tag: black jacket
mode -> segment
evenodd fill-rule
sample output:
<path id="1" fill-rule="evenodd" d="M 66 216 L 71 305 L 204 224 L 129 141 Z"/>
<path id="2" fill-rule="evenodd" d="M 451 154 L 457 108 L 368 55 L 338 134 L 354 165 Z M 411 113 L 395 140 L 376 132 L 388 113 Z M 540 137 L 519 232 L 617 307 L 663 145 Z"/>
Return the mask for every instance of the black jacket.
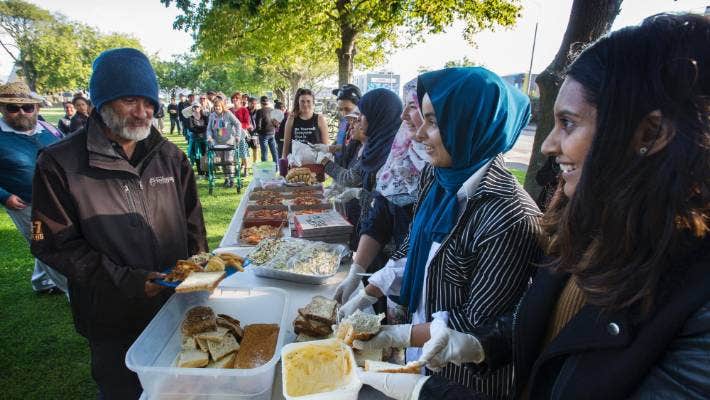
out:
<path id="1" fill-rule="evenodd" d="M 514 360 L 516 383 L 516 398 L 520 398 L 527 384 L 527 398 L 540 399 L 710 398 L 710 370 L 707 362 L 710 349 L 710 259 L 706 248 L 688 259 L 686 264 L 672 272 L 674 280 L 663 288 L 661 297 L 655 310 L 645 319 L 634 318 L 629 309 L 606 314 L 596 306 L 586 305 L 545 348 L 541 348 L 553 310 L 569 276 L 541 269 L 515 311 L 471 333 L 481 341 L 486 357 L 478 373 L 486 373 Z M 462 387 L 444 382 L 441 378 L 435 377 L 426 382 L 420 394 L 420 399 L 466 399 L 485 398 Z"/>
<path id="2" fill-rule="evenodd" d="M 184 153 L 165 139 L 153 128 L 149 137 L 137 144 L 134 158 L 130 162 L 120 155 L 120 146 L 109 141 L 103 133 L 100 118 L 95 112 L 89 119 L 86 128 L 43 151 L 39 157 L 33 183 L 33 235 L 31 245 L 32 254 L 68 277 L 71 306 L 77 331 L 88 338 L 122 337 L 139 334 L 171 293 L 167 289 L 154 298 L 145 298 L 144 283 L 149 271 L 162 271 L 173 266 L 177 260 L 208 249 L 201 205 L 197 193 L 194 174 Z"/>

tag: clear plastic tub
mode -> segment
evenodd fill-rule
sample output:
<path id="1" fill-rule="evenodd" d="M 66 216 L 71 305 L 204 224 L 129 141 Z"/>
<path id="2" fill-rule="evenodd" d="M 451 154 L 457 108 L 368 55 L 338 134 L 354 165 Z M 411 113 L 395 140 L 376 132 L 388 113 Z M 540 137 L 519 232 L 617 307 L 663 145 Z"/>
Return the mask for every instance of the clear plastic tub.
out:
<path id="1" fill-rule="evenodd" d="M 161 399 L 271 399 L 271 395 L 276 367 L 289 323 L 287 319 L 288 305 L 288 293 L 281 289 L 268 287 L 247 289 L 217 289 L 210 295 L 206 292 L 201 292 L 173 295 L 158 313 L 130 348 L 126 356 L 126 366 L 137 373 L 148 399 L 152 400 Z M 198 305 L 207 305 L 217 313 L 224 313 L 239 319 L 243 326 L 255 323 L 279 323 L 280 329 L 274 356 L 265 364 L 255 369 L 226 369 L 178 368 L 173 365 L 180 348 L 181 338 L 180 326 L 187 310 Z"/>

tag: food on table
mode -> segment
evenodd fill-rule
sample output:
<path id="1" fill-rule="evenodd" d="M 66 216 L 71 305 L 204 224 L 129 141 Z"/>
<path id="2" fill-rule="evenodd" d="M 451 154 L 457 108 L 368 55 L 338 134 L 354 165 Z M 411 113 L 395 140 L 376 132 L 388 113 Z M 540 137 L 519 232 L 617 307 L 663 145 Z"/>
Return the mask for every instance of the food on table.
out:
<path id="1" fill-rule="evenodd" d="M 281 197 L 269 197 L 265 198 L 261 198 L 256 200 L 256 204 L 260 206 L 265 206 L 282 205 L 283 203 L 283 198 Z"/>
<path id="2" fill-rule="evenodd" d="M 240 350 L 237 355 L 234 364 L 234 368 L 241 369 L 255 368 L 267 363 L 274 355 L 278 338 L 279 328 L 278 324 L 253 324 L 245 327 L 244 336 L 240 344 Z"/>
<path id="3" fill-rule="evenodd" d="M 225 276 L 225 271 L 219 271 L 215 272 L 192 272 L 174 290 L 179 293 L 184 293 L 198 291 L 212 291 Z"/>
<path id="4" fill-rule="evenodd" d="M 419 374 L 423 365 L 420 363 L 415 361 L 404 365 L 395 364 L 391 363 L 378 361 L 366 360 L 365 363 L 364 370 L 368 372 L 391 373 L 404 373 Z"/>
<path id="5" fill-rule="evenodd" d="M 318 196 L 322 195 L 322 191 L 321 189 L 309 188 L 297 188 L 292 192 L 297 196 Z"/>
<path id="6" fill-rule="evenodd" d="M 315 184 L 316 180 L 311 173 L 310 169 L 303 167 L 293 168 L 289 170 L 286 176 L 286 181 L 290 183 L 303 183 L 307 185 Z"/>
<path id="7" fill-rule="evenodd" d="M 320 245 L 316 244 L 309 247 L 299 254 L 296 258 L 292 260 L 292 266 L 291 271 L 299 274 L 318 275 L 328 275 L 336 272 L 339 265 L 340 255 L 331 250 L 324 245 Z"/>
<path id="8" fill-rule="evenodd" d="M 238 255 L 229 252 L 225 252 L 217 255 L 218 257 L 222 259 L 227 267 L 231 267 L 235 268 L 239 271 L 243 272 L 244 270 L 243 266 L 244 258 Z"/>
<path id="9" fill-rule="evenodd" d="M 360 367 L 364 367 L 367 361 L 382 361 L 383 357 L 383 349 L 377 349 L 365 350 L 353 349 L 356 365 Z"/>
<path id="10" fill-rule="evenodd" d="M 281 247 L 281 246 L 284 241 L 283 239 L 263 239 L 258 245 L 255 249 L 249 256 L 251 261 L 257 264 L 263 264 L 265 263 L 274 257 Z"/>
<path id="11" fill-rule="evenodd" d="M 181 281 L 185 280 L 190 273 L 195 272 L 202 272 L 203 268 L 199 265 L 191 261 L 187 260 L 177 260 L 175 268 L 163 279 L 167 282 L 174 282 Z"/>
<path id="12" fill-rule="evenodd" d="M 286 220 L 288 214 L 287 210 L 281 209 L 264 209 L 260 210 L 255 210 L 246 212 L 245 220 L 258 219 L 281 220 Z"/>
<path id="13" fill-rule="evenodd" d="M 296 338 L 295 341 L 296 343 L 313 341 L 322 339 L 322 337 L 317 337 L 305 334 L 306 333 L 299 333 Z"/>
<path id="14" fill-rule="evenodd" d="M 244 333 L 243 329 L 240 325 L 240 321 L 229 316 L 224 314 L 218 314 L 216 319 L 216 323 L 217 327 L 221 327 L 226 329 L 232 333 L 238 341 L 241 341 Z"/>
<path id="15" fill-rule="evenodd" d="M 270 190 L 262 190 L 258 191 L 253 191 L 250 195 L 250 199 L 268 198 L 271 197 L 282 197 L 282 193 L 276 191 Z"/>
<path id="16" fill-rule="evenodd" d="M 299 314 L 293 323 L 295 333 L 300 334 L 302 333 L 313 337 L 322 338 L 328 336 L 333 333 L 332 329 L 330 324 L 326 324 L 318 321 L 306 319 L 306 318 Z"/>
<path id="17" fill-rule="evenodd" d="M 272 238 L 277 238 L 281 236 L 281 228 L 268 225 L 261 225 L 247 228 L 243 228 L 240 234 L 240 239 L 245 243 L 254 245 L 260 243 L 263 239 Z"/>
<path id="18" fill-rule="evenodd" d="M 305 209 L 303 210 L 294 211 L 296 215 L 307 215 L 318 214 L 323 213 L 329 211 L 329 209 Z"/>
<path id="19" fill-rule="evenodd" d="M 189 309 L 182 323 L 181 329 L 183 336 L 191 336 L 203 332 L 216 330 L 217 327 L 216 322 L 216 316 L 210 307 L 202 306 L 199 306 Z"/>
<path id="20" fill-rule="evenodd" d="M 307 344 L 284 355 L 283 364 L 285 391 L 288 396 L 302 396 L 333 391 L 341 387 L 347 386 L 351 379 L 352 369 L 351 353 L 337 341 L 327 341 L 329 342 Z"/>
<path id="21" fill-rule="evenodd" d="M 189 257 L 188 261 L 198 265 L 204 266 L 207 262 L 212 256 L 210 253 L 206 252 L 202 252 L 197 254 L 190 257 Z"/>
<path id="22" fill-rule="evenodd" d="M 335 324 L 338 305 L 337 301 L 319 295 L 312 298 L 311 302 L 304 307 L 298 310 L 300 315 L 309 320 L 315 321 L 330 325 Z"/>
<path id="23" fill-rule="evenodd" d="M 322 204 L 322 200 L 318 198 L 314 197 L 311 197 L 302 196 L 294 198 L 292 203 L 295 205 L 311 205 Z"/>
<path id="24" fill-rule="evenodd" d="M 337 338 L 342 340 L 347 345 L 352 347 L 353 341 L 358 340 L 365 341 L 370 339 L 378 333 L 381 327 L 381 322 L 385 316 L 384 314 L 379 314 L 377 315 L 364 313 L 357 309 L 353 314 L 344 319 L 339 323 L 336 334 Z"/>
<path id="25" fill-rule="evenodd" d="M 182 339 L 181 350 L 177 357 L 176 366 L 183 368 L 232 368 L 236 358 L 236 354 L 240 349 L 239 339 L 231 330 L 220 325 L 220 320 L 234 322 L 239 326 L 239 321 L 224 314 L 215 315 L 214 311 L 209 307 L 203 306 L 198 306 L 189 309 L 181 325 Z"/>
<path id="26" fill-rule="evenodd" d="M 205 273 L 206 272 L 213 272 L 224 271 L 225 269 L 225 264 L 221 257 L 216 256 L 212 256 L 207 263 L 204 268 Z"/>

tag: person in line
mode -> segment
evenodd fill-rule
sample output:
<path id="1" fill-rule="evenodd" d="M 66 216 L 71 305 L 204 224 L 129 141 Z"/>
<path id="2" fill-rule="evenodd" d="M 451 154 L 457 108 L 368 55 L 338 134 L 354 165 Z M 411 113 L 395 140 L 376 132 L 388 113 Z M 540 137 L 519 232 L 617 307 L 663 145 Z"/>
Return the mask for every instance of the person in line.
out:
<path id="1" fill-rule="evenodd" d="M 125 353 L 172 293 L 151 281 L 165 276 L 158 272 L 191 255 L 207 251 L 206 232 L 194 174 L 185 154 L 150 125 L 154 112 L 159 105 L 157 78 L 148 58 L 138 50 L 127 48 L 106 50 L 94 60 L 89 89 L 95 106 L 84 128 L 42 152 L 38 160 L 32 187 L 35 204 L 32 213 L 33 231 L 31 249 L 34 255 L 57 269 L 68 278 L 71 309 L 76 330 L 88 340 L 91 356 L 91 373 L 99 388 L 99 399 L 138 399 L 142 392 L 138 377 L 125 366 Z"/>
<path id="2" fill-rule="evenodd" d="M 232 95 L 231 99 L 233 106 L 230 110 L 240 122 L 243 131 L 248 132 L 251 130 L 251 117 L 248 109 L 245 105 L 241 92 L 236 92 Z M 248 156 L 248 152 L 247 156 L 241 159 L 242 166 L 240 167 L 243 169 L 242 174 L 243 176 L 247 176 L 248 170 L 247 162 Z M 249 141 L 247 141 L 247 146 L 250 147 Z M 247 148 L 247 152 L 250 150 Z"/>
<path id="3" fill-rule="evenodd" d="M 329 144 L 327 122 L 324 116 L 314 113 L 315 99 L 313 92 L 309 89 L 301 88 L 297 90 L 292 111 L 287 120 L 284 133 L 284 145 L 282 158 L 286 158 L 291 153 L 291 141 L 296 140 L 303 143 L 318 144 L 316 143 Z"/>
<path id="4" fill-rule="evenodd" d="M 178 109 L 178 116 L 181 128 L 180 133 L 184 136 L 186 140 L 188 140 L 188 136 L 187 118 L 183 113 L 185 109 L 189 109 L 192 105 L 194 101 L 194 94 L 190 93 L 187 100 L 182 92 L 179 96 Z"/>
<path id="5" fill-rule="evenodd" d="M 485 68 L 450 68 L 420 75 L 417 90 L 424 122 L 417 132 L 416 140 L 423 143 L 431 161 L 420 177 L 420 195 L 406 246 L 393 255 L 394 264 L 375 273 L 387 276 L 383 279 L 374 276 L 359 296 L 371 300 L 385 295 L 396 296 L 399 303 L 407 306 L 412 324 L 388 325 L 370 341 L 357 343 L 364 349 L 408 347 L 407 361 L 418 361 L 422 347 L 432 335 L 432 328 L 443 324 L 458 332 L 467 332 L 511 310 L 523 294 L 541 252 L 537 239 L 540 229 L 540 212 L 535 203 L 505 166 L 502 154 L 512 148 L 530 118 L 530 103 L 528 97 Z M 484 376 L 480 376 L 462 366 L 448 364 L 437 374 L 495 398 L 505 398 L 510 394 L 513 382 L 513 369 L 511 364 Z"/>
<path id="6" fill-rule="evenodd" d="M 360 189 L 355 196 L 359 201 L 360 209 L 359 215 L 351 217 L 351 222 L 357 227 L 354 237 L 353 246 L 357 244 L 361 229 L 360 222 L 368 218 L 375 189 L 377 173 L 384 164 L 390 152 L 392 143 L 401 123 L 402 105 L 401 101 L 395 93 L 386 89 L 375 89 L 365 94 L 358 104 L 361 114 L 359 119 L 356 139 L 363 144 L 360 156 L 349 169 L 343 168 L 326 157 L 322 161 L 326 174 L 332 177 L 335 182 L 342 186 Z"/>
<path id="7" fill-rule="evenodd" d="M 273 121 L 278 122 L 276 131 L 275 136 L 277 147 L 278 154 L 281 159 L 283 152 L 284 137 L 284 133 L 286 122 L 288 118 L 289 112 L 286 108 L 283 102 L 276 100 L 274 104 L 274 109 L 279 110 L 284 114 L 282 121 Z"/>
<path id="8" fill-rule="evenodd" d="M 0 202 L 20 233 L 24 236 L 29 245 L 32 235 L 36 233 L 31 221 L 31 216 L 34 200 L 32 190 L 32 178 L 36 166 L 37 152 L 59 140 L 46 126 L 38 121 L 40 100 L 32 96 L 30 90 L 24 83 L 17 82 L 0 86 L 0 144 L 3 150 L 0 154 Z M 31 280 L 31 288 L 37 293 L 60 291 L 67 292 L 67 281 L 63 275 L 40 260 L 35 259 Z"/>
<path id="9" fill-rule="evenodd" d="M 198 176 L 203 176 L 207 174 L 207 171 L 203 171 L 201 159 L 207 154 L 207 128 L 209 121 L 208 116 L 205 116 L 201 109 L 201 106 L 198 102 L 192 105 L 192 114 L 187 120 L 191 138 L 188 150 L 188 157 L 195 165 L 198 172 Z"/>
<path id="10" fill-rule="evenodd" d="M 159 103 L 159 107 L 155 112 L 153 120 L 153 124 L 159 132 L 163 133 L 164 129 L 164 121 L 163 121 L 165 114 L 165 105 L 161 102 Z"/>
<path id="11" fill-rule="evenodd" d="M 345 148 L 349 141 L 347 135 L 349 128 L 349 124 L 347 116 L 352 114 L 357 111 L 357 104 L 363 95 L 357 86 L 350 84 L 345 84 L 341 88 L 333 90 L 333 95 L 336 96 L 338 111 L 341 117 L 339 122 L 338 131 L 334 145 L 337 146 L 334 152 L 335 162 L 340 164 L 341 159 L 344 155 L 342 151 Z"/>
<path id="12" fill-rule="evenodd" d="M 554 105 L 555 124 L 542 146 L 543 153 L 554 158 L 562 171 L 562 181 L 545 215 L 543 226 L 549 256 L 515 310 L 465 333 L 452 331 L 444 325 L 433 327 L 431 341 L 425 345 L 423 358 L 432 368 L 451 362 L 487 374 L 514 359 L 516 382 L 513 399 L 707 399 L 710 393 L 707 363 L 710 338 L 710 205 L 710 85 L 708 43 L 710 20 L 702 16 L 660 14 L 646 18 L 639 26 L 627 27 L 603 37 L 579 55 L 570 66 Z M 402 378 L 386 374 L 363 374 L 362 380 L 396 399 L 484 399 L 488 397 L 435 376 Z"/>
<path id="13" fill-rule="evenodd" d="M 74 115 L 71 119 L 69 129 L 71 133 L 75 132 L 81 129 L 85 126 L 89 116 L 91 109 L 91 104 L 89 100 L 82 96 L 75 96 L 72 101 L 72 105 L 73 104 L 76 111 Z"/>
<path id="14" fill-rule="evenodd" d="M 377 175 L 376 192 L 369 217 L 361 223 L 361 234 L 348 276 L 339 285 L 333 298 L 342 304 L 339 311 L 341 315 L 350 315 L 356 310 L 375 304 L 376 299 L 365 296 L 362 291 L 357 291 L 361 281 L 361 274 L 374 271 L 371 266 L 384 247 L 391 243 L 394 249 L 399 248 L 406 238 L 413 215 L 413 205 L 418 196 L 419 178 L 429 159 L 422 146 L 412 139 L 423 122 L 417 99 L 416 78 L 404 85 L 405 104 L 401 116 L 402 123 L 393 141 L 389 156 Z M 350 298 L 356 290 L 358 295 Z M 390 308 L 397 308 L 394 302 Z M 384 278 L 377 274 L 376 279 Z"/>
<path id="15" fill-rule="evenodd" d="M 256 113 L 258 110 L 258 102 L 256 98 L 252 97 L 248 97 L 248 104 L 247 108 L 249 112 L 250 118 L 249 141 L 249 146 L 252 151 L 252 165 L 257 162 L 257 150 L 259 143 L 259 139 L 258 134 L 256 130 Z"/>
<path id="16" fill-rule="evenodd" d="M 267 96 L 262 96 L 260 99 L 260 109 L 256 111 L 255 117 L 256 127 L 255 131 L 258 134 L 261 154 L 261 161 L 267 161 L 267 151 L 271 151 L 272 158 L 274 163 L 277 164 L 279 156 L 277 152 L 275 136 L 276 127 L 271 117 L 271 111 L 273 110 L 269 105 L 269 100 Z"/>
<path id="17" fill-rule="evenodd" d="M 205 94 L 206 95 L 200 95 L 199 98 L 199 104 L 200 102 L 202 112 L 208 116 L 214 111 L 214 103 L 210 100 L 209 96 Z M 217 99 L 213 94 L 212 98 Z"/>
<path id="18" fill-rule="evenodd" d="M 176 126 L 179 133 L 182 130 L 179 115 L 180 110 L 179 109 L 175 97 L 172 97 L 170 103 L 167 108 L 170 120 L 170 136 L 174 133 Z"/>
<path id="19" fill-rule="evenodd" d="M 71 102 L 67 101 L 63 103 L 65 114 L 57 123 L 57 128 L 61 131 L 63 135 L 67 135 L 71 133 L 70 127 L 71 123 L 71 119 L 76 112 L 74 106 Z"/>
<path id="20" fill-rule="evenodd" d="M 214 110 L 210 115 L 207 130 L 207 142 L 209 146 L 222 145 L 227 145 L 234 146 L 235 150 L 230 150 L 220 151 L 223 162 L 230 162 L 233 164 L 223 166 L 223 171 L 225 175 L 225 179 L 223 187 L 234 187 L 234 175 L 235 153 L 240 160 L 248 157 L 248 149 L 245 142 L 246 134 L 242 131 L 240 122 L 234 116 L 227 108 L 225 103 L 221 99 L 215 98 Z"/>

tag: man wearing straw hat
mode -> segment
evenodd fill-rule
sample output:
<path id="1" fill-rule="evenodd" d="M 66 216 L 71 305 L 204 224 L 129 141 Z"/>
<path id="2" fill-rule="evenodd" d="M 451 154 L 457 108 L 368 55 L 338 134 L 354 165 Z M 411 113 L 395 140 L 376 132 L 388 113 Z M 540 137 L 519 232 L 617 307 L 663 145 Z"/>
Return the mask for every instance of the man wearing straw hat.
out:
<path id="1" fill-rule="evenodd" d="M 184 153 L 150 125 L 159 104 L 156 75 L 147 57 L 136 49 L 122 48 L 104 51 L 94 60 L 90 82 L 90 96 L 95 106 L 84 127 L 39 156 L 32 190 L 41 204 L 33 210 L 32 218 L 38 234 L 32 237 L 32 253 L 48 262 L 67 276 L 73 317 L 77 331 L 88 339 L 91 355 L 91 372 L 103 399 L 134 399 L 140 396 L 142 389 L 136 374 L 126 368 L 125 359 L 128 349 L 172 293 L 152 280 L 165 276 L 159 272 L 176 265 L 176 261 L 207 250 L 206 232 L 194 174 Z"/>
<path id="2" fill-rule="evenodd" d="M 32 234 L 31 218 L 32 206 L 32 182 L 37 154 L 41 149 L 59 140 L 44 124 L 38 123 L 38 116 L 40 99 L 32 95 L 26 84 L 19 82 L 0 86 L 0 112 L 3 116 L 0 120 L 0 146 L 3 150 L 0 154 L 0 201 L 18 229 L 29 242 Z M 31 281 L 32 289 L 37 292 L 68 291 L 65 277 L 36 258 Z"/>

